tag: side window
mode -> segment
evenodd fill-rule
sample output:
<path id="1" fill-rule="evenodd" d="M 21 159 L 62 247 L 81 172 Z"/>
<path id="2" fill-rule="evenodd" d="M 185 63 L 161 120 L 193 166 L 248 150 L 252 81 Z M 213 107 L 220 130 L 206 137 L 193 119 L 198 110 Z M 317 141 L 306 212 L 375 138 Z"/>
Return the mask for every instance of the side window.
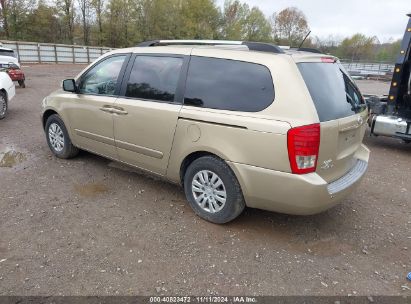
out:
<path id="1" fill-rule="evenodd" d="M 133 65 L 129 79 L 128 78 L 125 96 L 135 98 L 172 102 L 174 101 L 174 99 L 183 62 L 183 58 L 156 56 L 137 56 Z"/>
<path id="2" fill-rule="evenodd" d="M 263 110 L 273 102 L 274 98 L 274 88 L 271 74 L 267 67 L 257 64 L 233 60 L 198 57 L 193 56 L 191 59 L 188 73 L 184 103 L 190 105 L 209 108 L 239 111 L 255 112 Z"/>
<path id="3" fill-rule="evenodd" d="M 343 71 L 343 74 L 346 90 L 347 101 L 352 104 L 354 110 L 364 104 L 364 100 L 362 99 L 361 95 L 355 85 Z"/>
<path id="4" fill-rule="evenodd" d="M 79 93 L 89 94 L 110 95 L 114 95 L 119 75 L 125 59 L 128 56 L 124 55 L 115 56 L 104 59 L 96 65 L 84 75 L 81 78 L 79 85 Z"/>

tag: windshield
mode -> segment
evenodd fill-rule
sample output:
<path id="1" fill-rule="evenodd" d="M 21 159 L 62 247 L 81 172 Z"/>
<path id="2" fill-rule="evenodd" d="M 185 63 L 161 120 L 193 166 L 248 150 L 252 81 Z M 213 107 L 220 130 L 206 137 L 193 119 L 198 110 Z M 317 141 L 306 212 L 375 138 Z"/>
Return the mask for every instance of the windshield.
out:
<path id="1" fill-rule="evenodd" d="M 0 56 L 4 56 L 15 57 L 14 55 L 14 51 L 10 50 L 0 50 Z"/>
<path id="2" fill-rule="evenodd" d="M 299 63 L 298 66 L 313 100 L 320 120 L 322 122 L 341 118 L 353 115 L 360 112 L 365 109 L 365 102 L 357 86 L 346 73 L 340 63 Z"/>

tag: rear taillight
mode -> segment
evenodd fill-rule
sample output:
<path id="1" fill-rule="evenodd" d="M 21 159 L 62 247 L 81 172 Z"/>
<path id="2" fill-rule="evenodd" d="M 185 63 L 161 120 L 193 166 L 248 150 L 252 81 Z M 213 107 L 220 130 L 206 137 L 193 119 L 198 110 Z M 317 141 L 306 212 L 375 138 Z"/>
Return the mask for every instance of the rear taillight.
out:
<path id="1" fill-rule="evenodd" d="M 289 159 L 292 173 L 299 174 L 303 174 L 308 173 L 315 172 L 318 158 L 320 141 L 320 124 L 313 124 L 304 126 L 293 128 L 288 131 L 287 139 Z"/>

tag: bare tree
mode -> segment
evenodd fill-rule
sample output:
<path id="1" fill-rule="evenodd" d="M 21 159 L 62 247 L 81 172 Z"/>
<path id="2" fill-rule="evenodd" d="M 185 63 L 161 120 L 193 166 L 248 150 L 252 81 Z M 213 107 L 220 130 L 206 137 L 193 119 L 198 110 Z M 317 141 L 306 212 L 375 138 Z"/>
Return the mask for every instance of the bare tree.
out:
<path id="1" fill-rule="evenodd" d="M 65 30 L 67 38 L 72 45 L 74 42 L 74 38 L 73 34 L 74 30 L 74 21 L 75 15 L 74 4 L 74 0 L 57 0 L 57 5 L 56 5 L 58 9 L 62 14 L 63 15 L 62 20 L 66 28 Z"/>
<path id="2" fill-rule="evenodd" d="M 90 27 L 90 22 L 91 14 L 90 10 L 91 2 L 90 0 L 78 0 L 81 16 L 83 32 L 83 41 L 85 45 L 89 45 Z"/>
<path id="3" fill-rule="evenodd" d="M 3 29 L 4 30 L 6 39 L 8 39 L 10 35 L 9 33 L 8 18 L 8 0 L 0 0 L 1 12 L 2 21 Z"/>
<path id="4" fill-rule="evenodd" d="M 310 39 L 311 44 L 310 47 L 312 47 L 316 48 L 322 52 L 325 53 L 335 53 L 336 50 L 340 45 L 343 39 L 344 38 L 334 35 L 329 35 L 326 37 L 321 37 L 315 36 L 311 38 L 307 39 L 308 40 Z"/>
<path id="5" fill-rule="evenodd" d="M 273 16 L 274 23 L 274 27 L 273 31 L 275 36 L 275 39 L 282 43 L 286 43 L 292 46 L 296 46 L 302 41 L 309 30 L 308 22 L 303 12 L 298 9 L 294 7 L 290 7 L 283 10 L 277 14 Z"/>
<path id="6" fill-rule="evenodd" d="M 98 44 L 101 45 L 102 45 L 103 41 L 103 33 L 102 20 L 102 16 L 104 8 L 104 4 L 105 4 L 104 0 L 92 0 L 91 3 L 96 13 L 96 16 L 98 28 Z"/>
<path id="7" fill-rule="evenodd" d="M 128 0 L 112 0 L 108 2 L 107 8 L 105 12 L 105 19 L 102 19 L 108 21 L 106 25 L 106 30 L 107 40 L 112 46 L 117 47 L 124 47 L 129 46 L 130 41 L 130 34 L 136 33 L 136 29 L 129 29 L 130 25 L 136 21 L 130 16 L 133 10 L 134 5 Z"/>

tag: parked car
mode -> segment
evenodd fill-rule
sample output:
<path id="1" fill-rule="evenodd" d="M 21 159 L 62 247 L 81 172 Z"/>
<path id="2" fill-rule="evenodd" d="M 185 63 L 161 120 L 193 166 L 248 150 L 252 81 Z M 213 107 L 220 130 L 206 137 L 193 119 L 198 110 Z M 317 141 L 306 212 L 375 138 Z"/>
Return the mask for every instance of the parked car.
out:
<path id="1" fill-rule="evenodd" d="M 7 72 L 12 80 L 13 81 L 17 81 L 20 87 L 25 88 L 25 75 L 21 68 L 20 64 L 17 59 L 14 50 L 10 49 L 11 48 L 0 47 L 0 70 L 3 71 Z"/>
<path id="2" fill-rule="evenodd" d="M 20 67 L 13 63 L 10 63 L 8 67 L 6 68 L 5 69 L 6 73 L 8 74 L 12 81 L 17 81 L 19 85 L 21 88 L 25 88 L 25 75 L 23 71 L 22 71 Z"/>
<path id="3" fill-rule="evenodd" d="M 0 72 L 0 120 L 5 118 L 7 114 L 9 102 L 12 100 L 15 95 L 15 88 L 14 84 L 6 72 Z"/>
<path id="4" fill-rule="evenodd" d="M 9 67 L 9 64 L 12 63 L 16 65 L 20 68 L 20 64 L 13 49 L 7 48 L 0 46 L 0 68 L 5 68 Z"/>
<path id="5" fill-rule="evenodd" d="M 63 80 L 62 88 L 43 100 L 43 124 L 48 144 L 52 152 L 59 158 L 72 158 L 82 149 L 152 172 L 184 187 L 186 198 L 197 215 L 213 223 L 225 223 L 237 217 L 246 206 L 291 214 L 314 214 L 330 208 L 350 194 L 367 169 L 369 151 L 362 143 L 366 127 L 367 111 L 362 95 L 336 57 L 297 50 L 283 50 L 275 45 L 257 43 L 210 41 L 156 41 L 144 43 L 139 47 L 116 50 L 104 55 L 73 79 Z M 206 44 L 200 46 L 186 44 Z"/>

